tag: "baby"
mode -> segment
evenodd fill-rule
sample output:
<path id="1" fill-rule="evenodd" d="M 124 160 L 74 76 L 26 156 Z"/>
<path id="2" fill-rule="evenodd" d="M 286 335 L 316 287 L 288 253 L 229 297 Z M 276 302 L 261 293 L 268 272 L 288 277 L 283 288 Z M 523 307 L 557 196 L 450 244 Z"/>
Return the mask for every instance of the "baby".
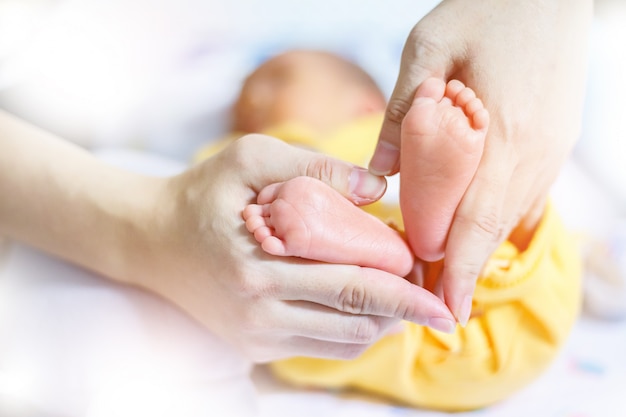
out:
<path id="1" fill-rule="evenodd" d="M 332 388 L 357 388 L 411 405 L 446 410 L 464 410 L 488 405 L 505 398 L 529 383 L 549 365 L 567 337 L 580 306 L 580 262 L 578 249 L 549 204 L 540 225 L 524 239 L 505 242 L 492 256 L 477 282 L 471 317 L 465 328 L 440 326 L 440 331 L 406 322 L 402 331 L 390 334 L 369 348 L 360 358 L 349 361 L 297 358 L 271 364 L 276 375 L 294 384 Z M 403 123 L 399 202 L 388 203 L 379 201 L 358 207 L 323 182 L 303 176 L 261 189 L 255 204 L 242 208 L 245 225 L 266 253 L 277 256 L 295 256 L 325 262 L 368 266 L 413 279 L 436 293 L 442 261 L 432 262 L 441 258 L 452 216 L 480 161 L 489 120 L 488 113 L 473 91 L 458 81 L 432 78 L 421 83 Z M 290 51 L 268 60 L 249 76 L 234 107 L 233 138 L 252 132 L 264 133 L 363 166 L 372 155 L 383 118 L 386 101 L 374 82 L 362 69 L 335 55 L 318 51 Z M 208 156 L 227 144 L 227 140 L 206 149 L 202 156 Z"/>

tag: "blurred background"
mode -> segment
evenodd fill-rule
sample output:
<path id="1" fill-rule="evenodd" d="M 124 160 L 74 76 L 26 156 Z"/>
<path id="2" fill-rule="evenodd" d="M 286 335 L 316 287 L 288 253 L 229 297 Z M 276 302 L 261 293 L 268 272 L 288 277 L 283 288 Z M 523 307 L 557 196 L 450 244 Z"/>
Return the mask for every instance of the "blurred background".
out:
<path id="1" fill-rule="evenodd" d="M 227 119 L 226 110 L 238 91 L 244 76 L 269 55 L 291 47 L 311 47 L 331 50 L 355 60 L 374 76 L 384 90 L 390 93 L 397 74 L 402 46 L 411 27 L 438 2 L 399 0 L 383 3 L 372 0 L 350 0 L 338 2 L 308 0 L 293 2 L 286 0 L 236 0 L 227 2 L 212 0 L 0 0 L 0 106 L 46 128 L 86 146 L 122 145 L 160 153 L 186 161 L 199 145 L 223 132 Z"/>
<path id="2" fill-rule="evenodd" d="M 122 146 L 149 151 L 186 161 L 200 145 L 224 132 L 228 119 L 227 111 L 245 75 L 268 56 L 291 47 L 324 48 L 341 54 L 364 66 L 389 96 L 396 78 L 402 46 L 408 33 L 417 20 L 435 6 L 439 1 L 396 0 L 383 3 L 372 0 L 346 0 L 339 2 L 308 0 L 293 2 L 286 0 L 155 0 L 0 0 L 0 106 L 41 126 L 87 147 Z M 622 122 L 626 112 L 626 24 L 626 3 L 619 0 L 598 0 L 596 4 L 588 94 L 583 133 L 575 156 L 622 207 L 626 207 L 626 140 Z"/>
<path id="3" fill-rule="evenodd" d="M 292 47 L 308 47 L 328 49 L 350 58 L 365 68 L 377 81 L 386 94 L 390 95 L 397 74 L 402 46 L 411 27 L 439 1 L 396 0 L 382 3 L 374 0 L 315 1 L 261 0 L 42 0 L 0 0 L 0 106 L 30 121 L 87 147 L 123 146 L 160 154 L 186 162 L 198 147 L 223 133 L 228 122 L 228 109 L 245 75 L 268 56 Z M 626 34 L 626 2 L 619 0 L 597 0 L 593 33 L 588 94 L 583 133 L 574 156 L 589 174 L 610 194 L 622 211 L 626 210 L 626 134 L 621 124 L 626 113 Z"/>
<path id="4" fill-rule="evenodd" d="M 626 44 L 626 2 L 619 0 L 595 0 L 595 18 L 591 42 L 590 68 L 583 131 L 575 156 L 589 172 L 609 194 L 613 196 L 620 209 L 622 216 L 626 215 L 626 165 L 623 161 L 626 157 L 626 130 L 623 126 L 626 115 Z"/>

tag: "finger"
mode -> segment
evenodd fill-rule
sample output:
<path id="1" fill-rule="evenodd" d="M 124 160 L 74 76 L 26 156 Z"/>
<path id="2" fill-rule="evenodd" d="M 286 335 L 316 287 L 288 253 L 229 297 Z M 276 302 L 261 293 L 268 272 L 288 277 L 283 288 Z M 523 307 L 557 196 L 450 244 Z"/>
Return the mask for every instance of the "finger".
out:
<path id="1" fill-rule="evenodd" d="M 508 162 L 512 160 L 503 150 L 495 144 L 485 149 L 483 161 L 456 211 L 449 233 L 445 251 L 445 260 L 442 278 L 445 301 L 459 323 L 463 326 L 467 323 L 471 312 L 472 299 L 477 279 L 486 261 L 506 235 L 508 226 L 503 216 L 503 210 L 512 169 L 504 161 Z"/>
<path id="2" fill-rule="evenodd" d="M 401 319 L 428 326 L 446 332 L 453 332 L 455 324 L 454 318 L 442 301 L 430 292 L 395 275 L 375 269 L 349 265 L 309 264 L 306 269 L 299 266 L 290 277 L 289 281 L 283 281 L 278 290 L 278 297 L 284 300 L 305 300 L 329 307 L 335 310 L 355 315 L 370 315 Z"/>
<path id="3" fill-rule="evenodd" d="M 371 203 L 381 198 L 386 189 L 387 185 L 385 177 L 373 175 L 365 169 L 320 154 L 312 153 L 312 155 L 305 155 L 302 160 L 300 165 L 300 175 L 304 175 L 318 179 L 330 186 L 357 205 L 362 205 Z"/>
<path id="4" fill-rule="evenodd" d="M 422 81 L 428 77 L 428 74 L 422 74 L 418 69 L 411 58 L 407 57 L 406 46 L 402 58 L 400 71 L 393 91 L 386 108 L 383 122 L 379 136 L 378 142 L 369 164 L 369 171 L 376 175 L 393 175 L 399 171 L 400 157 L 400 135 L 402 122 L 410 107 L 417 87 Z"/>
<path id="5" fill-rule="evenodd" d="M 365 352 L 371 345 L 367 344 L 346 343 L 334 342 L 298 336 L 294 336 L 284 343 L 291 352 L 291 357 L 296 356 L 302 356 L 341 360 L 352 360 L 357 358 Z"/>
<path id="6" fill-rule="evenodd" d="M 267 363 L 295 357 L 305 357 L 325 359 L 344 360 L 349 360 L 356 359 L 368 349 L 370 345 L 364 344 L 356 344 L 332 342 L 328 341 L 300 336 L 293 336 L 280 341 L 277 345 L 276 339 L 267 342 L 265 346 L 261 345 L 256 345 L 252 352 L 247 352 L 247 356 L 256 363 Z"/>
<path id="7" fill-rule="evenodd" d="M 346 162 L 323 155 L 319 153 L 291 146 L 277 139 L 263 135 L 246 135 L 236 141 L 224 151 L 225 158 L 230 162 L 229 167 L 237 172 L 244 180 L 257 193 L 270 184 L 281 182 L 300 176 L 309 176 L 322 181 L 333 188 L 356 204 L 366 204 L 377 200 L 384 194 L 386 187 L 386 179 L 373 175 L 365 169 Z M 230 161 L 236 161 L 235 165 Z"/>
<path id="8" fill-rule="evenodd" d="M 333 359 L 352 359 L 363 353 L 366 349 L 385 335 L 393 331 L 398 331 L 400 321 L 395 318 L 342 313 L 322 305 L 305 301 L 287 301 L 272 304 L 270 335 L 263 331 L 264 336 L 244 345 L 248 348 L 246 354 L 256 362 L 265 362 L 297 356 L 303 356 Z"/>
<path id="9" fill-rule="evenodd" d="M 387 331 L 399 321 L 397 318 L 368 315 L 358 315 L 342 312 L 320 304 L 307 301 L 286 301 L 281 304 L 283 311 L 275 316 L 277 318 L 274 324 L 278 330 L 283 330 L 289 334 L 332 342 L 352 344 L 365 344 L 369 345 L 380 339 Z"/>
<path id="10" fill-rule="evenodd" d="M 400 140 L 400 134 L 402 122 L 410 107 L 417 88 L 426 78 L 433 77 L 444 79 L 452 64 L 453 60 L 449 58 L 449 52 L 442 46 L 437 46 L 421 36 L 422 31 L 417 24 L 412 31 L 405 44 L 402 54 L 399 74 L 394 89 L 387 105 L 384 118 L 376 148 L 369 165 L 369 171 L 376 175 L 391 175 L 399 172 Z"/>
<path id="11" fill-rule="evenodd" d="M 517 159 L 514 148 L 493 143 L 486 151 L 485 164 L 481 166 L 455 214 L 448 238 L 445 254 L 445 265 L 442 277 L 445 301 L 459 322 L 464 326 L 471 312 L 471 301 L 476 281 L 488 259 L 498 246 L 507 238 L 519 248 L 525 248 L 529 243 L 533 233 L 543 215 L 548 193 L 536 191 L 550 188 L 540 182 L 534 182 L 529 190 L 527 181 L 518 184 L 520 178 L 529 177 L 515 168 Z M 498 158 L 492 157 L 499 154 Z"/>

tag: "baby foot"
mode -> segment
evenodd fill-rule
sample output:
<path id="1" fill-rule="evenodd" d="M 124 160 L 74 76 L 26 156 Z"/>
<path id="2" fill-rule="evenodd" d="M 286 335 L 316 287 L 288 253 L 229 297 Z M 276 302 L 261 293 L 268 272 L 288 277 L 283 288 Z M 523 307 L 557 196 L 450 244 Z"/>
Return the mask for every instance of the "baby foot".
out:
<path id="1" fill-rule="evenodd" d="M 248 231 L 252 233 L 265 252 L 278 256 L 293 256 L 331 263 L 351 264 L 381 269 L 399 276 L 406 276 L 413 266 L 413 255 L 401 235 L 375 217 L 358 208 L 336 191 L 319 180 L 308 177 L 298 177 L 285 182 L 273 184 L 263 189 L 259 194 L 256 204 L 248 205 L 242 212 Z"/>
<path id="2" fill-rule="evenodd" d="M 401 132 L 400 201 L 407 237 L 411 248 L 418 257 L 427 261 L 435 261 L 443 257 L 448 232 L 456 209 L 476 171 L 482 155 L 490 115 L 473 91 L 456 79 L 446 83 L 442 79 L 431 78 L 424 81 L 417 90 L 412 104 L 403 121 Z"/>

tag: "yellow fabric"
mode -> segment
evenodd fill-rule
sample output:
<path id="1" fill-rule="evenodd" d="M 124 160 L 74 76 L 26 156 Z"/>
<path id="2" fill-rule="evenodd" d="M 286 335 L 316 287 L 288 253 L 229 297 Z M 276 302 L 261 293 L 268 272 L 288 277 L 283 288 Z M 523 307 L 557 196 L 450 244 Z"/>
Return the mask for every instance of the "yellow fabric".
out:
<path id="1" fill-rule="evenodd" d="M 337 389 L 356 389 L 375 394 L 410 405 L 445 410 L 463 410 L 483 407 L 505 398 L 529 383 L 549 365 L 567 337 L 579 311 L 581 263 L 575 241 L 565 229 L 554 209 L 549 206 L 528 248 L 520 253 L 512 243 L 506 242 L 494 253 L 478 281 L 474 299 L 472 317 L 465 328 L 458 327 L 454 334 L 448 335 L 408 322 L 403 332 L 384 337 L 357 359 L 348 361 L 298 358 L 273 363 L 272 368 L 277 376 L 296 385 L 323 387 Z M 357 121 L 325 137 L 318 137 L 295 126 L 282 126 L 267 132 L 287 141 L 315 148 L 325 153 L 363 166 L 372 153 L 382 118 L 374 117 Z M 401 225 L 399 208 L 380 204 L 367 207 L 369 212 Z M 441 263 L 429 265 L 427 274 L 438 274 Z"/>
<path id="2" fill-rule="evenodd" d="M 554 211 L 549 207 L 530 245 L 525 252 L 520 253 L 508 242 L 501 246 L 493 256 L 486 274 L 479 279 L 474 301 L 473 316 L 465 328 L 458 327 L 456 333 L 448 335 L 409 322 L 402 333 L 385 337 L 369 349 L 357 360 L 347 361 L 298 358 L 273 363 L 273 371 L 281 378 L 299 385 L 333 388 L 356 388 L 415 406 L 454 411 L 483 407 L 505 398 L 529 383 L 549 365 L 568 335 L 578 313 L 580 302 L 580 264 L 577 251 Z M 428 273 L 437 273 L 436 265 Z"/>

